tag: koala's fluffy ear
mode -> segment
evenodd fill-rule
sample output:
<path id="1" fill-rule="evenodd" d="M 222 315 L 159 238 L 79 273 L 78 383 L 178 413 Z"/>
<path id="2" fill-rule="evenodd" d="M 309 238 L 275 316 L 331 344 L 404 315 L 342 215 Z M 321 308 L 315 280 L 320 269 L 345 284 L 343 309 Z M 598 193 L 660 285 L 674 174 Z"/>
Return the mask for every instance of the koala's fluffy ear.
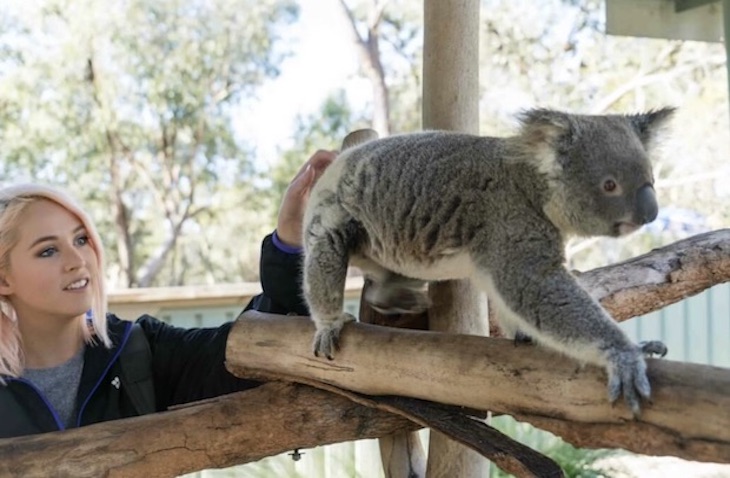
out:
<path id="1" fill-rule="evenodd" d="M 539 170 L 549 175 L 558 174 L 562 166 L 558 163 L 556 153 L 564 149 L 572 143 L 576 127 L 569 114 L 547 109 L 533 109 L 522 112 L 518 117 L 521 124 L 521 131 L 519 137 L 519 148 L 522 154 L 536 164 Z"/>
<path id="2" fill-rule="evenodd" d="M 656 110 L 653 110 L 646 113 L 625 116 L 629 121 L 631 126 L 637 134 L 645 149 L 648 150 L 653 146 L 658 134 L 667 124 L 672 117 L 676 109 L 672 107 L 667 107 Z"/>
<path id="3" fill-rule="evenodd" d="M 546 144 L 551 146 L 555 149 L 559 149 L 561 143 L 569 142 L 573 132 L 573 126 L 569 115 L 561 112 L 547 109 L 532 109 L 521 113 L 518 118 L 521 124 L 521 135 L 525 144 L 535 147 L 539 147 Z"/>

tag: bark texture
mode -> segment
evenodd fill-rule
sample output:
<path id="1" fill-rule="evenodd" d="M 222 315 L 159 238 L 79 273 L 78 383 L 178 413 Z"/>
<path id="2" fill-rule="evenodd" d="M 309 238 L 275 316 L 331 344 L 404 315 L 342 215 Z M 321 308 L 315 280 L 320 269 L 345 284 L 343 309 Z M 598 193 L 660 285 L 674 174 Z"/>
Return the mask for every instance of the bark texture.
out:
<path id="1" fill-rule="evenodd" d="M 710 287 L 730 280 L 730 229 L 722 229 L 691 237 L 617 264 L 591 270 L 584 273 L 575 272 L 581 285 L 589 291 L 609 312 L 618 322 L 657 310 L 701 292 Z"/>
<path id="2" fill-rule="evenodd" d="M 210 468 L 223 468 L 250 462 L 298 448 L 307 448 L 359 438 L 370 438 L 417 429 L 417 425 L 399 416 L 358 404 L 338 395 L 298 384 L 269 383 L 255 389 L 226 396 L 167 412 L 98 424 L 62 432 L 0 440 L 0 477 L 113 477 L 117 478 L 170 477 Z"/>
<path id="3" fill-rule="evenodd" d="M 275 319 L 265 314 L 247 312 L 235 325 L 230 335 L 227 359 L 230 365 L 264 373 L 300 377 L 368 395 L 396 395 L 512 415 L 548 430 L 561 428 L 545 418 L 571 423 L 580 445 L 594 447 L 619 447 L 646 454 L 671 455 L 703 461 L 730 462 L 730 371 L 723 368 L 654 359 L 648 359 L 648 373 L 653 388 L 652 403 L 645 403 L 641 419 L 635 422 L 624 403 L 608 404 L 605 370 L 591 366 L 579 367 L 574 360 L 539 347 L 514 345 L 511 340 L 390 328 L 358 323 L 348 323 L 341 336 L 341 349 L 333 361 L 314 357 L 310 349 L 315 326 L 306 318 L 289 317 Z"/>

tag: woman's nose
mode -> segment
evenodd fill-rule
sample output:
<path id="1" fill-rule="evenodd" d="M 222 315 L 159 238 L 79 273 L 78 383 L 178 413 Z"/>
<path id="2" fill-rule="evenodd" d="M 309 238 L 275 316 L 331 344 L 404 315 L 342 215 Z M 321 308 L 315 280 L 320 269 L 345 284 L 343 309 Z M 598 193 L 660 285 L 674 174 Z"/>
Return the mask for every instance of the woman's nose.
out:
<path id="1" fill-rule="evenodd" d="M 79 250 L 75 248 L 71 248 L 70 252 L 67 256 L 66 266 L 66 270 L 71 271 L 84 267 L 86 265 L 86 261 L 83 255 Z"/>

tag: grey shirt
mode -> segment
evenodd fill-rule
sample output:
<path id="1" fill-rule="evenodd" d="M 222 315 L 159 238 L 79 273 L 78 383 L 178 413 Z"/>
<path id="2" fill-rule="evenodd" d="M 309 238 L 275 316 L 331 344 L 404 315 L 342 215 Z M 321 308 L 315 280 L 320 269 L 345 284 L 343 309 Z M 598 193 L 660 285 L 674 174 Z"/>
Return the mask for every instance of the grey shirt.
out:
<path id="1" fill-rule="evenodd" d="M 55 411 L 65 427 L 73 426 L 76 416 L 75 404 L 82 371 L 84 363 L 84 346 L 67 362 L 55 367 L 34 369 L 26 368 L 23 373 L 23 377 L 33 383 L 43 394 Z"/>

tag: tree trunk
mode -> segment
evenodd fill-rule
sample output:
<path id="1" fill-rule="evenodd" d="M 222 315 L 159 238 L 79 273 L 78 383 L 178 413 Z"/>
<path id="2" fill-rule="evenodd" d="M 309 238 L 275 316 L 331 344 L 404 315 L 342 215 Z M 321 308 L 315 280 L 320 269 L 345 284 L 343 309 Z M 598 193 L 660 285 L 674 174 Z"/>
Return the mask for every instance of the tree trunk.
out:
<path id="1" fill-rule="evenodd" d="M 514 416 L 556 433 L 578 446 L 623 448 L 641 453 L 674 455 L 690 459 L 729 463 L 730 455 L 730 374 L 727 369 L 650 359 L 648 374 L 654 388 L 654 405 L 645 408 L 641 421 L 632 421 L 623 406 L 609 407 L 605 400 L 605 374 L 592 366 L 578 372 L 573 361 L 533 347 L 515 347 L 505 339 L 451 335 L 351 324 L 344 330 L 343 349 L 334 363 L 311 358 L 310 340 L 313 327 L 308 319 L 251 313 L 238 321 L 232 332 L 228 355 L 231 365 L 245 360 L 247 366 L 275 369 L 290 375 L 325 377 L 330 384 L 342 382 L 379 393 L 412 393 L 453 401 L 473 403 L 479 407 L 513 412 Z M 169 412 L 99 424 L 62 432 L 0 440 L 0 476 L 45 476 L 51 468 L 56 476 L 160 477 L 250 462 L 288 450 L 364 438 L 373 438 L 415 429 L 407 420 L 360 405 L 333 394 L 293 384 L 271 383 L 255 389 Z M 451 371 L 446 380 L 437 371 Z M 401 360 L 392 361 L 394 349 Z M 356 363 L 359 356 L 365 365 Z"/>
<path id="2" fill-rule="evenodd" d="M 373 92 L 373 114 L 372 125 L 374 130 L 382 137 L 388 136 L 390 132 L 390 105 L 387 85 L 385 79 L 385 73 L 381 59 L 379 46 L 380 36 L 379 29 L 387 2 L 382 2 L 371 5 L 365 25 L 367 30 L 364 36 L 360 34 L 355 16 L 344 0 L 340 0 L 339 4 L 345 21 L 348 25 L 354 45 L 362 67 L 371 84 Z"/>
<path id="3" fill-rule="evenodd" d="M 485 336 L 489 336 L 489 320 L 485 295 L 476 290 L 468 280 L 450 281 L 429 285 L 429 295 L 433 305 L 428 311 L 429 329 L 438 332 L 467 334 Z M 431 478 L 446 478 L 458 476 L 469 477 L 481 477 L 489 474 L 490 463 L 476 452 L 440 433 L 432 430 L 430 435 L 426 477 Z"/>

